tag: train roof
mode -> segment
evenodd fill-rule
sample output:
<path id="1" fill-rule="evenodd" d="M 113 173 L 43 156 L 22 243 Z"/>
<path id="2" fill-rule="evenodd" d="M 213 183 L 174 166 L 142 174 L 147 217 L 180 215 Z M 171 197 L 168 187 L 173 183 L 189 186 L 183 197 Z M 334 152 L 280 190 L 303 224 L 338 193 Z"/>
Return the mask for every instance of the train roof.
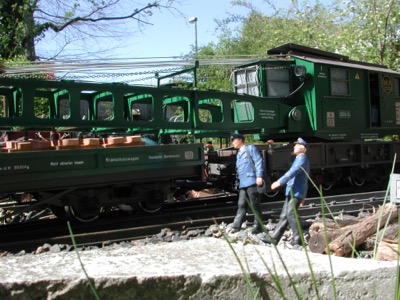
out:
<path id="1" fill-rule="evenodd" d="M 299 55 L 310 56 L 325 57 L 330 59 L 339 60 L 347 60 L 350 58 L 347 56 L 341 55 L 339 54 L 321 50 L 305 46 L 292 43 L 288 43 L 268 50 L 267 53 L 269 55 L 280 55 L 285 56 L 290 55 L 294 55 L 298 54 Z"/>
<path id="2" fill-rule="evenodd" d="M 322 58 L 311 57 L 292 55 L 292 57 L 315 63 L 325 64 L 344 67 L 351 68 L 364 69 L 364 70 L 380 72 L 395 74 L 400 75 L 400 73 L 393 70 L 384 66 L 375 64 L 371 64 L 355 61 L 350 60 L 348 61 L 344 61 L 330 60 Z"/>
<path id="3" fill-rule="evenodd" d="M 279 57 L 280 59 L 285 58 L 286 60 L 295 59 L 299 59 L 316 63 L 318 63 L 339 66 L 351 68 L 356 68 L 373 71 L 380 72 L 395 74 L 400 74 L 400 73 L 387 67 L 382 65 L 351 60 L 346 56 L 335 53 L 300 45 L 292 43 L 288 43 L 283 45 L 273 48 L 267 51 L 268 55 Z M 271 60 L 259 60 L 258 63 L 263 62 L 269 61 Z"/>

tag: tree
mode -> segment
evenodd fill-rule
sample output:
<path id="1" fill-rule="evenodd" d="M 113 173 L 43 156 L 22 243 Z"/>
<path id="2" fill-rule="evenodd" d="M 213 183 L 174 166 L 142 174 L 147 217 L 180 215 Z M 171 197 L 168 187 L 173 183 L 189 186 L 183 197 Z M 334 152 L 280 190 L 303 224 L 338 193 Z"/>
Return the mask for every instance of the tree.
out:
<path id="1" fill-rule="evenodd" d="M 148 24 L 148 18 L 154 9 L 173 9 L 172 5 L 176 0 L 165 0 L 144 4 L 137 8 L 132 8 L 130 0 L 73 0 L 69 2 L 62 0 L 1 0 L 0 5 L 0 55 L 3 60 L 19 56 L 23 56 L 33 61 L 38 59 L 35 46 L 45 35 L 63 36 L 64 41 L 60 48 L 60 54 L 65 47 L 76 41 L 93 45 L 95 40 L 115 38 L 121 38 Z M 123 31 L 115 25 L 125 24 Z M 126 22 L 136 22 L 136 27 Z"/>
<path id="2" fill-rule="evenodd" d="M 327 51 L 336 52 L 348 56 L 354 60 L 383 64 L 395 69 L 400 69 L 400 59 L 399 55 L 400 45 L 400 2 L 395 0 L 362 0 L 358 1 L 330 0 L 306 0 L 300 1 L 292 0 L 290 6 L 278 10 L 270 0 L 263 0 L 270 7 L 270 13 L 266 15 L 247 0 L 236 0 L 231 3 L 247 8 L 249 12 L 247 16 L 240 16 L 230 15 L 226 18 L 218 21 L 220 29 L 220 37 L 216 47 L 228 54 L 252 54 L 265 55 L 268 49 L 287 43 L 295 43 L 305 45 Z M 237 27 L 231 25 L 236 23 Z"/>
<path id="3" fill-rule="evenodd" d="M 343 54 L 348 55 L 353 59 L 386 65 L 394 69 L 400 70 L 400 2 L 395 0 L 358 0 L 342 1 L 342 5 L 338 6 L 337 13 L 339 22 L 341 29 L 337 37 L 338 43 L 338 50 Z"/>

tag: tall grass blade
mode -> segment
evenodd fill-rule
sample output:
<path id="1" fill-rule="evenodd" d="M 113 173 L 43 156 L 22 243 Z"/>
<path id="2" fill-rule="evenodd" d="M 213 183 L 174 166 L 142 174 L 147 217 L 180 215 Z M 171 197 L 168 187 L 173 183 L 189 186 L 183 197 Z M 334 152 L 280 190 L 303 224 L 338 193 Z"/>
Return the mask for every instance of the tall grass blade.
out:
<path id="1" fill-rule="evenodd" d="M 240 258 L 232 245 L 231 241 L 225 233 L 222 233 L 223 237 L 228 244 L 236 259 L 239 265 L 244 279 L 246 284 L 246 286 L 251 295 L 252 299 L 258 299 L 258 293 L 253 287 L 250 275 L 246 270 L 240 259 Z M 217 225 L 219 224 L 214 219 L 214 223 Z"/>
<path id="2" fill-rule="evenodd" d="M 381 237 L 379 240 L 379 230 L 381 221 L 381 217 L 383 213 L 383 209 L 380 216 L 378 219 L 376 234 L 376 236 L 373 253 L 373 258 L 376 259 L 377 249 L 379 244 L 382 240 L 387 227 L 388 226 L 392 211 L 390 213 L 384 227 L 382 231 Z M 383 207 L 386 203 L 387 198 L 388 200 L 388 195 L 390 190 L 391 180 L 392 176 L 391 176 L 394 172 L 396 161 L 397 153 L 395 153 L 391 171 L 389 179 L 390 178 L 385 194 L 384 200 L 382 204 Z"/>
<path id="3" fill-rule="evenodd" d="M 295 207 L 295 203 L 293 202 L 292 202 L 294 214 L 295 214 L 296 223 L 299 230 L 301 242 L 306 255 L 307 262 L 310 272 L 313 286 L 315 290 L 317 299 L 320 299 L 319 293 L 318 286 L 312 266 L 308 251 L 306 247 L 305 240 L 304 241 L 303 231 L 301 227 L 300 221 L 297 210 Z M 293 193 L 291 190 L 291 196 L 293 199 Z"/>
<path id="4" fill-rule="evenodd" d="M 284 261 L 280 253 L 277 248 L 277 247 L 273 242 L 272 245 L 277 253 L 280 261 L 281 262 L 286 274 L 287 274 L 291 286 L 292 286 L 297 298 L 297 299 L 301 299 L 300 295 L 296 287 L 296 285 L 291 275 L 290 274 L 288 269 L 284 262 Z M 264 232 L 270 237 L 270 235 L 261 218 L 255 210 L 254 207 L 251 202 L 247 199 L 246 200 L 248 205 L 252 211 L 255 217 L 259 223 L 262 227 Z"/>
<path id="5" fill-rule="evenodd" d="M 324 226 L 324 236 L 326 248 L 326 252 L 328 256 L 329 264 L 330 266 L 331 278 L 333 293 L 333 299 L 337 298 L 336 286 L 335 281 L 335 277 L 333 271 L 333 265 L 331 255 L 329 248 L 329 242 L 327 230 L 327 224 L 326 220 L 325 207 L 328 208 L 330 215 L 333 216 L 333 213 L 332 213 L 327 205 L 322 192 L 322 188 L 318 188 L 315 183 L 310 177 L 308 173 L 306 171 L 306 174 L 308 178 L 317 191 L 320 197 L 321 205 L 321 210 L 322 218 Z M 339 226 L 336 221 L 336 224 L 339 228 Z"/>
<path id="6" fill-rule="evenodd" d="M 398 243 L 398 248 L 397 263 L 396 274 L 396 278 L 395 291 L 394 300 L 396 300 L 400 299 L 400 269 L 399 265 L 400 261 L 400 243 Z M 400 225 L 398 228 L 398 239 L 400 236 Z M 400 221 L 400 212 L 398 212 L 398 224 Z"/>
<path id="7" fill-rule="evenodd" d="M 82 269 L 84 273 L 92 291 L 96 299 L 96 300 L 100 300 L 100 298 L 94 285 L 90 279 L 81 260 L 77 246 L 73 232 L 69 220 L 67 223 L 71 239 L 76 253 Z"/>

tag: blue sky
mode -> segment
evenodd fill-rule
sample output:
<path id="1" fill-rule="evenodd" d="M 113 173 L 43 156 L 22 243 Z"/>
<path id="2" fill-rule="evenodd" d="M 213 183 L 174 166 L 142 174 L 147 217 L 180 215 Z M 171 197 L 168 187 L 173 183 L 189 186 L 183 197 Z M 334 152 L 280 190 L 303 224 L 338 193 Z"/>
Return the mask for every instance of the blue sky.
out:
<path id="1" fill-rule="evenodd" d="M 151 17 L 150 22 L 155 25 L 146 27 L 142 33 L 131 38 L 132 47 L 121 52 L 122 57 L 143 57 L 166 56 L 178 56 L 182 54 L 186 54 L 190 52 L 195 43 L 195 25 L 188 22 L 188 17 L 197 17 L 197 33 L 198 47 L 217 41 L 217 37 L 215 33 L 216 24 L 214 19 L 222 19 L 226 17 L 228 12 L 238 14 L 246 15 L 250 12 L 245 7 L 231 6 L 231 0 L 189 0 L 182 1 L 182 5 L 176 7 L 186 16 L 184 17 L 174 15 L 167 11 L 157 12 Z M 261 0 L 253 0 L 252 3 L 266 13 L 273 11 Z M 280 0 L 278 5 L 284 5 L 290 3 L 290 0 Z"/>
<path id="2" fill-rule="evenodd" d="M 198 19 L 197 24 L 197 32 L 198 48 L 211 42 L 217 42 L 218 38 L 215 31 L 217 26 L 215 19 L 221 20 L 227 17 L 229 13 L 247 16 L 249 12 L 247 8 L 231 5 L 231 0 L 180 0 L 180 5 L 175 6 L 181 13 L 165 10 L 155 10 L 152 15 L 148 20 L 152 25 L 144 27 L 142 31 L 138 31 L 132 36 L 127 35 L 122 48 L 116 45 L 109 45 L 115 47 L 112 51 L 105 54 L 95 51 L 98 51 L 95 45 L 89 45 L 93 54 L 86 55 L 86 57 L 76 57 L 77 50 L 82 41 L 78 40 L 76 48 L 71 47 L 69 53 L 62 52 L 69 55 L 69 59 L 103 59 L 110 58 L 117 59 L 150 58 L 149 61 L 158 62 L 153 58 L 158 57 L 168 58 L 173 57 L 178 57 L 190 53 L 194 46 L 195 42 L 195 25 L 188 22 L 189 17 L 195 17 Z M 60 50 L 50 33 L 43 41 L 38 44 L 36 49 L 38 54 L 45 57 L 49 57 Z M 274 11 L 265 0 L 251 0 L 252 4 L 266 15 L 271 15 Z M 291 0 L 271 0 L 277 8 L 291 5 Z M 121 73 L 129 73 L 129 70 L 109 70 L 110 73 L 114 72 Z M 94 79 L 90 78 L 86 80 L 114 80 L 110 78 Z M 131 70 L 131 72 L 137 72 L 137 70 Z M 139 72 L 147 70 L 140 69 Z M 130 22 L 129 26 L 134 25 Z M 119 76 L 116 80 L 120 80 Z"/>
<path id="3" fill-rule="evenodd" d="M 125 58 L 166 57 L 179 56 L 190 52 L 195 43 L 195 25 L 188 22 L 189 17 L 197 17 L 197 33 L 198 47 L 217 41 L 217 36 L 215 32 L 216 26 L 215 18 L 221 20 L 228 16 L 228 12 L 234 14 L 238 14 L 246 16 L 249 12 L 245 7 L 231 6 L 231 0 L 181 0 L 174 6 L 179 10 L 181 14 L 164 9 L 160 10 L 153 10 L 153 14 L 148 20 L 152 25 L 144 27 L 142 31 L 138 31 L 132 36 L 127 35 L 123 47 L 119 47 L 108 53 L 102 57 Z M 59 52 L 60 48 L 66 44 L 60 39 L 60 45 L 56 45 L 57 41 L 52 33 L 48 32 L 45 38 L 38 44 L 36 49 L 39 56 L 48 58 Z M 274 10 L 262 0 L 252 0 L 253 5 L 266 14 L 271 14 Z M 71 54 L 70 58 L 74 57 L 78 50 L 73 50 L 81 47 L 82 41 L 78 39 L 75 48 L 68 44 L 70 51 L 63 54 Z M 276 6 L 290 5 L 291 0 L 281 0 L 277 1 L 271 0 L 273 2 L 277 2 Z M 96 53 L 96 46 L 94 45 L 89 45 L 91 50 L 97 54 L 97 58 L 102 56 L 101 52 Z M 131 21 L 128 26 L 136 26 Z M 109 46 L 116 46 L 118 42 L 114 44 Z M 139 3 L 147 3 L 143 1 Z"/>

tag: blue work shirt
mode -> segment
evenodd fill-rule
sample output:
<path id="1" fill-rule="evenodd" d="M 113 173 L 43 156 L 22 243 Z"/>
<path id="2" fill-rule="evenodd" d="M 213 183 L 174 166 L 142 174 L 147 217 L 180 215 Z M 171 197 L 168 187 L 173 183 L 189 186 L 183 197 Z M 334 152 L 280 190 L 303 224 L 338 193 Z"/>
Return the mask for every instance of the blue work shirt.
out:
<path id="1" fill-rule="evenodd" d="M 282 187 L 285 183 L 287 185 L 286 187 L 285 196 L 291 196 L 291 189 L 293 192 L 293 197 L 300 199 L 304 199 L 306 197 L 308 188 L 308 179 L 307 175 L 310 170 L 310 165 L 307 155 L 303 153 L 297 155 L 290 168 L 284 175 L 277 180 Z M 307 174 L 303 171 L 306 170 Z"/>
<path id="2" fill-rule="evenodd" d="M 245 188 L 256 184 L 256 177 L 264 177 L 264 166 L 263 159 L 258 149 L 253 145 L 243 145 L 239 150 L 236 157 L 236 163 L 237 173 L 239 181 L 239 188 Z M 252 158 L 255 166 L 256 172 L 254 169 L 246 152 L 247 151 Z"/>

